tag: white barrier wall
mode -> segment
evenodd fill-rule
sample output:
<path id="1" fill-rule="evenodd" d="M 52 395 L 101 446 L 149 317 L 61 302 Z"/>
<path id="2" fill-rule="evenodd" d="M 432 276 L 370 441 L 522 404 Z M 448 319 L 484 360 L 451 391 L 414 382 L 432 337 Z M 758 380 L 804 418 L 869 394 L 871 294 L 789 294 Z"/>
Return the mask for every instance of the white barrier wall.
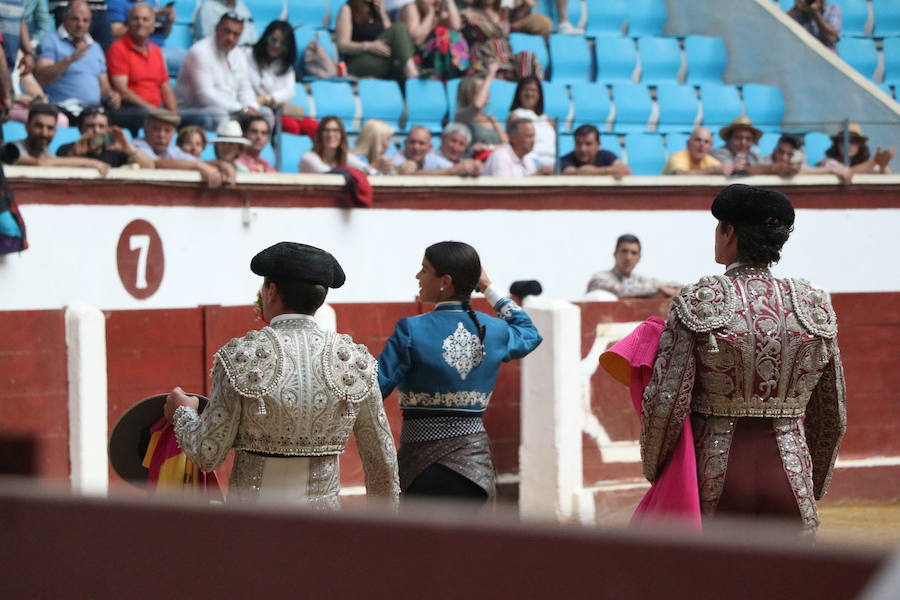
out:
<path id="1" fill-rule="evenodd" d="M 581 428 L 583 419 L 581 404 L 581 380 L 579 376 L 580 342 L 580 309 L 573 304 L 541 297 L 528 297 L 525 308 L 543 337 L 543 343 L 522 361 L 521 380 L 521 422 L 519 504 L 520 514 L 525 518 L 567 520 L 578 518 L 577 496 L 583 485 Z"/>
<path id="2" fill-rule="evenodd" d="M 255 220 L 244 226 L 241 208 L 166 206 L 103 206 L 27 204 L 21 207 L 28 226 L 30 249 L 0 258 L 0 310 L 55 309 L 79 303 L 111 309 L 192 307 L 205 304 L 244 305 L 253 303 L 262 280 L 249 270 L 249 261 L 257 251 L 282 240 L 300 241 L 325 248 L 335 254 L 348 276 L 344 287 L 329 292 L 329 303 L 412 301 L 417 291 L 416 277 L 425 247 L 437 241 L 454 238 L 475 245 L 491 278 L 502 288 L 519 279 L 538 279 L 549 297 L 579 300 L 592 273 L 611 268 L 614 242 L 621 233 L 633 233 L 642 240 L 643 256 L 636 272 L 685 283 L 722 270 L 713 260 L 714 221 L 708 211 L 591 210 L 344 210 L 332 208 L 254 208 Z M 777 276 L 801 275 L 834 292 L 900 291 L 900 270 L 877 258 L 900 256 L 900 236 L 896 235 L 900 209 L 798 209 L 796 228 L 775 271 Z M 141 300 L 128 293 L 117 266 L 117 245 L 125 228 L 136 219 L 146 220 L 157 231 L 164 262 L 158 290 Z M 139 262 L 145 245 L 127 254 Z M 146 256 L 154 257 L 153 240 Z"/>

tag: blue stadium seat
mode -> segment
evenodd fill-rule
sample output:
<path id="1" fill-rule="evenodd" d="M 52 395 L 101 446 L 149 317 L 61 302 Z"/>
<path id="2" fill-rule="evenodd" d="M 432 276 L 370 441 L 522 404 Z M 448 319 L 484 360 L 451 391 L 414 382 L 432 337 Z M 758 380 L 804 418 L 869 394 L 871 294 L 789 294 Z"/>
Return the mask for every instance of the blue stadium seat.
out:
<path id="1" fill-rule="evenodd" d="M 900 36 L 900 4 L 895 0 L 873 0 L 874 22 L 875 22 L 874 35 L 881 37 L 896 36 Z"/>
<path id="2" fill-rule="evenodd" d="M 550 53 L 552 64 L 552 80 L 558 82 L 590 81 L 591 61 L 587 40 L 582 36 L 578 36 L 558 34 L 551 34 L 550 39 Z"/>
<path id="3" fill-rule="evenodd" d="M 585 30 L 586 35 L 593 36 L 613 34 L 618 35 L 622 34 L 627 14 L 627 0 L 606 0 L 602 2 L 587 2 L 587 8 L 588 18 Z M 578 3 L 572 2 L 568 6 Z"/>
<path id="4" fill-rule="evenodd" d="M 201 154 L 200 159 L 204 161 L 216 160 L 214 144 L 213 143 L 216 135 L 212 134 L 208 136 L 208 141 Z"/>
<path id="5" fill-rule="evenodd" d="M 674 132 L 688 132 L 693 129 L 699 108 L 695 87 L 691 85 L 684 85 L 672 83 L 659 84 L 657 91 L 657 98 L 659 110 L 659 119 L 656 131 L 663 133 Z"/>
<path id="6" fill-rule="evenodd" d="M 600 144 L 601 148 L 616 154 L 617 157 L 621 158 L 622 154 L 622 149 L 618 135 L 614 134 L 601 134 Z"/>
<path id="7" fill-rule="evenodd" d="M 757 145 L 757 152 L 761 157 L 770 156 L 774 150 L 781 135 L 779 132 L 766 132 L 761 137 Z"/>
<path id="8" fill-rule="evenodd" d="M 292 25 L 316 28 L 328 27 L 327 17 L 329 12 L 329 0 L 308 0 L 296 1 L 288 2 L 288 20 Z M 336 12 L 339 4 L 334 1 L 335 6 L 334 11 Z"/>
<path id="9" fill-rule="evenodd" d="M 687 81 L 691 83 L 718 82 L 723 82 L 723 74 L 727 65 L 728 58 L 727 49 L 724 42 L 721 38 L 700 36 L 688 36 L 685 40 L 685 50 L 687 62 Z"/>
<path id="10" fill-rule="evenodd" d="M 627 163 L 631 168 L 633 174 L 649 176 L 661 174 L 666 158 L 662 137 L 656 134 L 640 133 L 634 133 L 626 134 L 625 144 L 627 155 Z"/>
<path id="11" fill-rule="evenodd" d="M 71 127 L 61 127 L 57 129 L 56 133 L 49 146 L 51 153 L 55 155 L 59 147 L 65 144 L 77 141 L 82 137 L 77 127 L 69 126 Z"/>
<path id="12" fill-rule="evenodd" d="M 653 35 L 661 35 L 667 18 L 667 9 L 664 0 L 629 0 L 627 12 L 628 22 L 628 36 L 635 37 Z"/>
<path id="13" fill-rule="evenodd" d="M 878 64 L 878 60 L 877 51 L 873 40 L 868 38 L 856 38 L 844 37 L 837 44 L 840 57 L 850 65 L 866 77 L 871 79 Z"/>
<path id="14" fill-rule="evenodd" d="M 27 138 L 27 132 L 24 124 L 16 121 L 8 121 L 2 125 L 3 135 L 4 142 L 11 142 L 21 140 Z"/>
<path id="15" fill-rule="evenodd" d="M 888 38 L 883 41 L 883 57 L 885 70 L 884 73 L 884 81 L 895 81 L 900 80 L 900 38 Z"/>
<path id="16" fill-rule="evenodd" d="M 448 120 L 453 121 L 455 117 L 458 91 L 462 79 L 451 79 L 446 82 L 446 92 L 448 112 Z"/>
<path id="17" fill-rule="evenodd" d="M 391 80 L 361 79 L 358 84 L 358 91 L 361 104 L 363 121 L 373 118 L 384 121 L 399 130 L 399 123 L 404 107 L 401 91 L 396 81 Z"/>
<path id="18" fill-rule="evenodd" d="M 277 20 L 283 20 L 287 14 L 285 0 L 252 0 L 249 3 L 252 17 L 257 29 L 261 35 L 270 22 Z"/>
<path id="19" fill-rule="evenodd" d="M 667 152 L 669 155 L 687 148 L 687 142 L 691 134 L 674 132 L 670 132 L 665 135 L 665 140 Z"/>
<path id="20" fill-rule="evenodd" d="M 308 116 L 314 116 L 310 104 L 309 98 L 303 83 L 295 83 L 295 94 L 291 101 L 291 103 L 304 109 L 304 114 Z"/>
<path id="21" fill-rule="evenodd" d="M 655 37 L 643 37 L 638 40 L 638 49 L 641 61 L 641 81 L 646 84 L 656 84 L 664 82 L 677 82 L 682 60 L 681 53 L 678 42 L 675 38 Z"/>
<path id="22" fill-rule="evenodd" d="M 717 129 L 729 123 L 743 114 L 743 106 L 736 86 L 711 83 L 705 83 L 700 86 L 703 111 L 703 124 L 713 132 L 714 139 L 717 134 Z"/>
<path id="23" fill-rule="evenodd" d="M 574 108 L 573 126 L 577 127 L 583 124 L 592 124 L 601 131 L 606 130 L 606 123 L 610 117 L 611 107 L 608 88 L 605 84 L 598 83 L 578 82 L 571 85 Z"/>
<path id="24" fill-rule="evenodd" d="M 764 131 L 781 131 L 781 123 L 785 110 L 785 103 L 780 88 L 776 86 L 770 86 L 758 84 L 745 84 L 743 88 L 744 105 L 748 116 L 756 127 Z"/>
<path id="25" fill-rule="evenodd" d="M 818 132 L 806 133 L 805 140 L 805 150 L 808 164 L 813 166 L 825 157 L 825 152 L 831 147 L 832 143 L 830 136 L 826 134 Z"/>
<path id="26" fill-rule="evenodd" d="M 597 65 L 597 80 L 605 83 L 622 82 L 631 82 L 637 63 L 637 51 L 633 40 L 629 37 L 604 35 L 606 36 L 598 36 L 595 42 L 595 49 Z"/>
<path id="27" fill-rule="evenodd" d="M 627 83 L 616 83 L 612 85 L 613 93 L 613 100 L 615 104 L 615 122 L 612 130 L 618 133 L 625 133 L 639 131 L 646 131 L 648 127 L 647 122 L 650 116 L 652 108 L 652 102 L 647 87 L 641 84 Z"/>
<path id="28" fill-rule="evenodd" d="M 299 165 L 301 156 L 312 149 L 312 141 L 308 136 L 283 135 L 281 139 L 282 147 L 282 165 L 281 172 L 288 173 L 297 173 L 299 170 Z"/>
<path id="29" fill-rule="evenodd" d="M 786 12 L 791 9 L 794 5 L 795 4 L 794 0 L 773 0 L 777 2 L 778 2 L 781 8 Z"/>
<path id="30" fill-rule="evenodd" d="M 169 48 L 176 48 L 189 49 L 194 42 L 192 24 L 176 22 L 172 25 L 169 36 L 166 37 L 165 45 Z"/>
<path id="31" fill-rule="evenodd" d="M 539 35 L 532 35 L 521 33 L 511 33 L 509 37 L 510 46 L 514 54 L 523 51 L 530 51 L 534 53 L 538 61 L 545 72 L 549 69 L 549 54 L 543 38 Z"/>
<path id="32" fill-rule="evenodd" d="M 842 14 L 841 36 L 851 35 L 850 36 L 864 35 L 865 26 L 869 18 L 868 7 L 866 0 L 832 0 L 828 3 L 834 3 L 840 5 Z M 876 14 L 876 23 L 877 21 L 877 12 Z"/>
<path id="33" fill-rule="evenodd" d="M 316 113 L 319 120 L 328 115 L 335 115 L 342 119 L 347 131 L 355 131 L 353 120 L 356 112 L 356 106 L 350 83 L 325 80 L 317 80 L 312 82 L 312 93 L 316 106 Z"/>
<path id="34" fill-rule="evenodd" d="M 574 135 L 571 133 L 561 133 L 558 135 L 557 146 L 557 152 L 558 158 L 561 158 L 574 150 Z"/>
<path id="35" fill-rule="evenodd" d="M 489 100 L 484 112 L 495 117 L 500 123 L 505 123 L 509 113 L 514 97 L 516 87 L 515 83 L 503 80 L 495 79 L 492 83 L 489 96 Z"/>
<path id="36" fill-rule="evenodd" d="M 176 19 L 175 23 L 180 24 L 192 24 L 194 13 L 197 7 L 197 0 L 174 0 L 174 6 L 176 13 Z M 168 45 L 168 37 L 167 39 L 166 45 Z"/>
<path id="37" fill-rule="evenodd" d="M 274 151 L 271 142 L 262 149 L 260 153 L 260 157 L 264 159 L 270 163 L 275 168 L 276 160 Z"/>
<path id="38" fill-rule="evenodd" d="M 407 79 L 406 84 L 406 99 L 408 111 L 406 126 L 407 130 L 414 126 L 423 126 L 433 133 L 441 132 L 443 128 L 442 122 L 447 112 L 447 99 L 443 83 L 439 81 L 418 79 Z"/>
<path id="39" fill-rule="evenodd" d="M 565 85 L 561 83 L 544 81 L 542 85 L 544 101 L 544 112 L 552 119 L 556 119 L 558 129 L 562 130 L 565 121 L 569 115 L 570 109 L 569 95 Z"/>

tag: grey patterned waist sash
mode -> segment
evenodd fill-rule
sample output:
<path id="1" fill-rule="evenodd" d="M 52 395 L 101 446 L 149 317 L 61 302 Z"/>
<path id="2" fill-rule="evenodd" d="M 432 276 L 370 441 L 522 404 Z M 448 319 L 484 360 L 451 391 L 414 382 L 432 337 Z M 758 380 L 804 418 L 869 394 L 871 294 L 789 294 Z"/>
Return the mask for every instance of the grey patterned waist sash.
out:
<path id="1" fill-rule="evenodd" d="M 468 435 L 485 432 L 482 416 L 435 416 L 433 417 L 408 418 L 403 421 L 400 439 L 401 444 L 430 441 Z"/>

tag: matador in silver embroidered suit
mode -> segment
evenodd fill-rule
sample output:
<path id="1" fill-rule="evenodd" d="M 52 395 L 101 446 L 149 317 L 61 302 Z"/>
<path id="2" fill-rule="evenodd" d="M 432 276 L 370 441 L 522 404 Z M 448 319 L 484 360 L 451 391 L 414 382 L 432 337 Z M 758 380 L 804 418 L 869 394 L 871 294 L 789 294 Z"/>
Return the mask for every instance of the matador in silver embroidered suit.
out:
<path id="1" fill-rule="evenodd" d="M 205 472 L 221 465 L 230 449 L 237 450 L 227 500 L 268 500 L 309 503 L 322 508 L 337 507 L 340 488 L 339 457 L 354 432 L 365 472 L 367 493 L 396 502 L 400 494 L 395 447 L 383 406 L 377 375 L 377 363 L 364 346 L 355 344 L 349 336 L 323 330 L 309 314 L 280 314 L 270 319 L 272 325 L 231 340 L 216 353 L 212 376 L 212 388 L 208 406 L 199 416 L 194 408 L 179 406 L 173 416 L 177 438 L 186 455 Z"/>
<path id="2" fill-rule="evenodd" d="M 696 453 L 701 510 L 706 515 L 716 513 L 726 485 L 745 476 L 759 481 L 766 467 L 758 462 L 760 448 L 737 447 L 736 430 L 756 428 L 763 434 L 750 444 L 771 446 L 775 487 L 785 479 L 776 472 L 783 469 L 789 488 L 786 504 L 794 515 L 798 510 L 803 530 L 814 531 L 819 523 L 815 501 L 826 493 L 846 425 L 844 376 L 837 341 L 837 321 L 828 294 L 801 279 L 776 279 L 767 268 L 736 264 L 720 276 L 708 276 L 685 288 L 673 299 L 672 310 L 660 342 L 652 379 L 644 391 L 641 442 L 644 475 L 653 482 L 676 447 L 684 419 L 691 415 Z M 740 452 L 755 458 L 729 468 L 730 455 Z M 742 475 L 740 469 L 759 472 Z"/>

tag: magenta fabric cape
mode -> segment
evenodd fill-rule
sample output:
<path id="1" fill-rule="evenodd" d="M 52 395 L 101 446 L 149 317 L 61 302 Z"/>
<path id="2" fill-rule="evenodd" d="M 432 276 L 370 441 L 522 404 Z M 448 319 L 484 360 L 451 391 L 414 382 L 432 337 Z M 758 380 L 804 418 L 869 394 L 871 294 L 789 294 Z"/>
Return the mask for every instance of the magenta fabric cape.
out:
<path id="1" fill-rule="evenodd" d="M 638 505 L 632 517 L 632 523 L 650 519 L 656 520 L 663 519 L 675 520 L 695 527 L 699 530 L 701 526 L 701 518 L 693 437 L 690 419 L 685 419 L 680 440 L 671 458 L 663 467 L 657 479 Z M 620 382 L 629 385 L 632 401 L 639 418 L 641 417 L 643 392 L 651 377 L 660 338 L 665 326 L 664 322 L 658 317 L 652 317 L 639 325 L 635 330 L 604 353 L 600 359 L 601 366 Z"/>

